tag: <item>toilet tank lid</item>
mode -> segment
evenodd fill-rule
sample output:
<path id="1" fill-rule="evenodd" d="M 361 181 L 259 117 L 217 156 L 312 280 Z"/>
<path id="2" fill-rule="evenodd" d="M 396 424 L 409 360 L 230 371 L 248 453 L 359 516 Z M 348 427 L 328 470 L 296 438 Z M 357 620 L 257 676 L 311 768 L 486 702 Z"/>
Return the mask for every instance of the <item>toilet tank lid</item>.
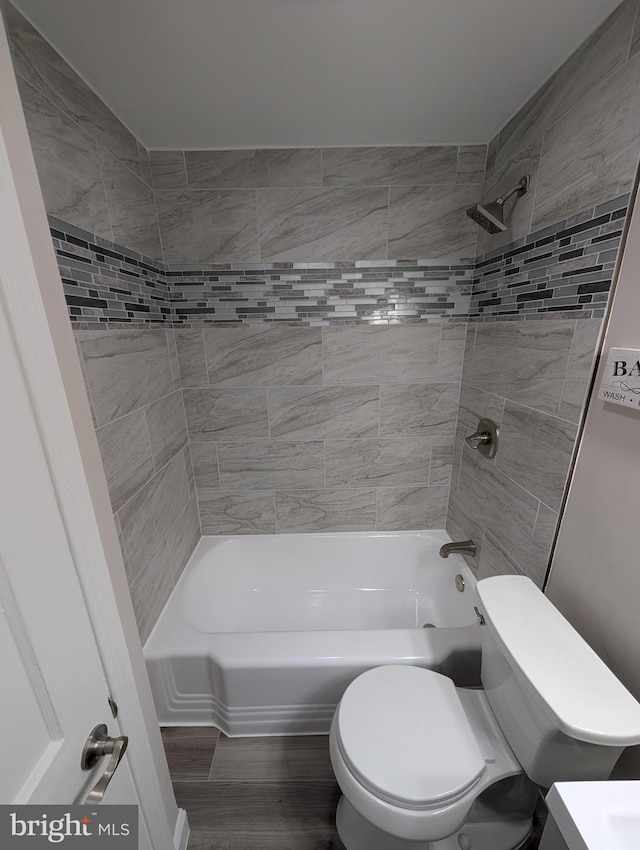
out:
<path id="1" fill-rule="evenodd" d="M 560 730 L 571 737 L 586 742 L 612 746 L 627 746 L 640 743 L 640 704 L 543 593 L 527 577 L 511 575 L 489 577 L 478 582 L 477 593 L 485 621 L 506 657 L 543 702 Z"/>

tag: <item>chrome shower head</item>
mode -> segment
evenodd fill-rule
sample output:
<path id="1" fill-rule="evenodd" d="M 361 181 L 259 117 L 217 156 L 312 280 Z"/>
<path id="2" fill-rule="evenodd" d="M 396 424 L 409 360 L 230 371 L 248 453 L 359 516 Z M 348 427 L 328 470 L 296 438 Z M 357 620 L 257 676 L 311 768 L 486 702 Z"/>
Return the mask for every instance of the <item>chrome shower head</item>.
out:
<path id="1" fill-rule="evenodd" d="M 492 235 L 501 232 L 508 230 L 508 226 L 504 221 L 504 204 L 512 195 L 517 194 L 518 197 L 523 196 L 528 191 L 530 182 L 530 175 L 525 175 L 516 186 L 504 195 L 491 202 L 484 204 L 477 204 L 467 209 L 466 214 L 468 216 Z"/>
<path id="2" fill-rule="evenodd" d="M 496 201 L 483 205 L 477 204 L 469 208 L 466 213 L 469 217 L 492 235 L 501 232 L 505 231 L 509 228 L 503 221 L 504 213 L 503 203 Z"/>

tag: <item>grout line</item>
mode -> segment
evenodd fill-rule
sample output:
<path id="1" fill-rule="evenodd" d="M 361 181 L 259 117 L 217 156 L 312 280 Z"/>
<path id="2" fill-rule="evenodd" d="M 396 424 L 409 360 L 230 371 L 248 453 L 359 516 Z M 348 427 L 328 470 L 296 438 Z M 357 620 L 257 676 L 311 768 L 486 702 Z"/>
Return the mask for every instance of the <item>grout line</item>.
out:
<path id="1" fill-rule="evenodd" d="M 178 455 L 182 453 L 182 449 L 180 449 L 161 467 L 156 472 L 152 478 L 147 481 L 124 503 L 119 507 L 117 512 L 118 514 L 142 491 L 145 487 L 166 470 L 166 469 L 175 459 Z"/>
<path id="2" fill-rule="evenodd" d="M 154 475 L 157 475 L 158 471 L 151 441 L 150 431 L 147 416 L 147 412 L 145 408 L 142 408 L 145 430 L 146 435 L 149 448 L 149 451 L 154 471 Z"/>
<path id="3" fill-rule="evenodd" d="M 633 46 L 634 36 L 638 22 L 639 16 L 640 3 L 637 2 L 635 11 L 634 18 L 631 28 L 628 48 L 626 56 L 626 62 L 629 62 L 631 58 L 631 51 Z"/>
<path id="4" fill-rule="evenodd" d="M 566 383 L 569 372 L 569 368 L 573 351 L 577 329 L 577 319 L 574 323 L 574 327 L 572 332 L 572 336 L 564 372 L 555 416 L 560 419 L 560 411 L 562 407 L 565 388 Z"/>
<path id="5" fill-rule="evenodd" d="M 101 425 L 96 427 L 96 431 L 110 425 L 115 423 L 140 410 L 144 410 L 148 407 L 157 402 L 167 398 L 174 393 L 180 391 L 180 388 L 176 388 L 165 394 L 156 398 L 149 402 L 142 404 L 123 414 L 122 415 L 108 421 Z M 163 328 L 155 329 L 153 330 L 164 330 Z"/>

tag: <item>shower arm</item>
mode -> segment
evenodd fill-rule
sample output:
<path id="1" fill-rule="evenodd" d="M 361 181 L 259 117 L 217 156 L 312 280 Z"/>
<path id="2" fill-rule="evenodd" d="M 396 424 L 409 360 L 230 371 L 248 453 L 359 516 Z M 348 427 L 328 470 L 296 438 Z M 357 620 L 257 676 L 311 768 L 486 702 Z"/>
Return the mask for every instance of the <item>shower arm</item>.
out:
<path id="1" fill-rule="evenodd" d="M 517 193 L 519 197 L 523 196 L 528 191 L 530 182 L 530 175 L 527 175 L 518 182 L 518 184 L 505 194 L 497 199 L 496 202 L 502 206 L 511 196 Z"/>

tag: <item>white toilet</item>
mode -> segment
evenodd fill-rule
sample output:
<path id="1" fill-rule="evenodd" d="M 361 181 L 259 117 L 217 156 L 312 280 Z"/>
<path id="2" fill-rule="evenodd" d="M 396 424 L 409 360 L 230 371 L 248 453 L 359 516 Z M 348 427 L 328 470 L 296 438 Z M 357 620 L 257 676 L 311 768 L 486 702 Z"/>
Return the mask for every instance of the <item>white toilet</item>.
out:
<path id="1" fill-rule="evenodd" d="M 348 850 L 514 850 L 527 842 L 538 786 L 549 787 L 554 781 L 607 779 L 624 747 L 640 743 L 640 705 L 531 580 L 521 576 L 496 576 L 477 583 L 479 614 L 485 619 L 482 628 L 482 689 L 457 689 L 448 677 L 422 668 L 400 665 L 377 667 L 362 674 L 348 686 L 337 708 L 330 733 L 330 757 L 342 795 L 336 815 L 339 836 Z"/>

